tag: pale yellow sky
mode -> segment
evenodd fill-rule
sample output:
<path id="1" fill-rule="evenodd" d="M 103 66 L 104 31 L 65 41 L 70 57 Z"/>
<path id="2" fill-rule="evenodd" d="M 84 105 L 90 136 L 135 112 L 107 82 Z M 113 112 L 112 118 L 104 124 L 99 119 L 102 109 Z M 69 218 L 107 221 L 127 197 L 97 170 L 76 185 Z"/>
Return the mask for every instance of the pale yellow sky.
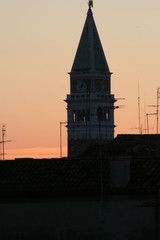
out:
<path id="1" fill-rule="evenodd" d="M 87 13 L 87 0 L 70 0 L 66 1 L 50 0 L 30 0 L 26 1 L 14 0 L 0 0 L 0 30 L 1 34 L 0 41 L 0 87 L 1 91 L 0 98 L 0 124 L 6 124 L 7 134 L 6 139 L 10 139 L 14 141 L 6 144 L 6 158 L 26 156 L 41 157 L 56 157 L 59 152 L 59 121 L 66 121 L 66 105 L 64 101 L 69 90 L 69 75 L 67 74 L 71 68 Z M 112 92 L 116 98 L 125 98 L 125 101 L 118 101 L 117 104 L 126 106 L 115 111 L 115 123 L 117 126 L 115 130 L 115 136 L 119 133 L 138 133 L 138 130 L 130 128 L 138 128 L 138 112 L 137 108 L 138 82 L 139 80 L 141 103 L 141 116 L 144 129 L 144 104 L 146 103 L 146 112 L 154 112 L 155 110 L 147 107 L 147 104 L 156 104 L 156 90 L 160 83 L 160 69 L 159 65 L 160 59 L 160 32 L 159 28 L 160 18 L 160 2 L 157 0 L 150 1 L 138 0 L 130 1 L 124 0 L 120 1 L 114 0 L 94 0 L 94 7 L 93 11 L 95 20 L 110 69 L 114 73 L 112 76 Z M 63 136 L 64 154 L 66 151 L 66 145 L 67 141 L 66 128 L 63 126 Z M 151 116 L 149 122 L 152 129 L 155 117 Z M 154 127 L 152 133 L 156 132 Z"/>

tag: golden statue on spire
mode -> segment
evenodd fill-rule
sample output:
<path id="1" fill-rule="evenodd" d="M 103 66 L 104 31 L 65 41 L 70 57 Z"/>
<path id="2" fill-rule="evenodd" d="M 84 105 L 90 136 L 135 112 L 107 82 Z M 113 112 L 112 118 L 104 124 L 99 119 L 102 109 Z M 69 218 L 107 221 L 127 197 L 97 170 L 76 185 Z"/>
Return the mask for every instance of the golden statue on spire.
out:
<path id="1" fill-rule="evenodd" d="M 89 6 L 90 9 L 92 7 L 93 9 L 93 0 L 89 0 L 88 4 Z"/>

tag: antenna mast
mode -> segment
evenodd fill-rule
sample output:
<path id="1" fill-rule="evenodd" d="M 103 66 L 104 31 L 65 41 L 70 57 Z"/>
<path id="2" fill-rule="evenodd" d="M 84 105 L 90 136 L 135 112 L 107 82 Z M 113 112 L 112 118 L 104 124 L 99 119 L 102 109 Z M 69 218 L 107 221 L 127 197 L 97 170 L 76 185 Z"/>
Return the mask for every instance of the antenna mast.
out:
<path id="1" fill-rule="evenodd" d="M 2 127 L 2 141 L 0 141 L 0 144 L 2 144 L 2 155 L 1 153 L 2 157 L 2 160 L 5 160 L 5 149 L 4 151 L 5 147 L 5 143 L 7 142 L 11 142 L 11 140 L 5 140 L 5 137 L 6 129 L 4 124 Z"/>
<path id="2" fill-rule="evenodd" d="M 139 134 L 142 134 L 141 128 L 141 124 L 140 113 L 140 98 L 139 94 L 140 96 L 139 91 L 139 80 L 138 83 L 138 114 L 139 128 Z"/>
<path id="3" fill-rule="evenodd" d="M 157 115 L 157 113 L 146 113 L 147 123 L 147 132 L 149 135 L 149 123 L 148 116 L 151 115 Z"/>
<path id="4" fill-rule="evenodd" d="M 156 107 L 157 123 L 157 127 L 156 131 L 158 135 L 159 133 L 159 106 L 160 92 L 160 87 L 158 87 L 157 90 L 157 104 L 155 105 L 149 105 L 149 107 Z"/>
<path id="5" fill-rule="evenodd" d="M 3 125 L 2 128 L 2 146 L 3 150 L 2 155 L 2 160 L 4 160 L 4 155 L 5 155 L 4 151 L 4 147 L 5 139 L 4 141 L 5 137 L 5 131 L 6 133 L 5 125 Z"/>

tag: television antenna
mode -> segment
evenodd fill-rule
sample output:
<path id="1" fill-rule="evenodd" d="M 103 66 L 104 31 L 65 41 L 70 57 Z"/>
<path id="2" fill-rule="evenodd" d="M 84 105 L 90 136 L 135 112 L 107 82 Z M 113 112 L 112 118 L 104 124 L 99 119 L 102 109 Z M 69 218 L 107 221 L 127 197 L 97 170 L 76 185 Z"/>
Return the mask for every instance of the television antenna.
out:
<path id="1" fill-rule="evenodd" d="M 157 113 L 146 113 L 147 123 L 147 132 L 149 135 L 149 121 L 148 116 L 151 115 L 157 115 Z"/>
<path id="2" fill-rule="evenodd" d="M 5 160 L 5 143 L 13 141 L 11 140 L 5 140 L 6 130 L 5 125 L 2 125 L 2 141 L 0 141 L 0 144 L 2 144 L 2 155 L 1 153 L 2 157 L 2 160 Z"/>
<path id="3" fill-rule="evenodd" d="M 153 115 L 157 115 L 157 135 L 159 132 L 159 108 L 160 104 L 159 106 L 160 92 L 160 87 L 158 87 L 157 90 L 157 104 L 155 105 L 149 105 L 149 107 L 156 107 L 156 114 Z"/>
<path id="4" fill-rule="evenodd" d="M 139 129 L 139 134 L 142 134 L 141 121 L 141 115 L 140 117 L 141 113 L 140 109 L 141 111 L 140 106 L 140 95 L 139 84 L 139 80 L 138 82 L 138 115 Z"/>

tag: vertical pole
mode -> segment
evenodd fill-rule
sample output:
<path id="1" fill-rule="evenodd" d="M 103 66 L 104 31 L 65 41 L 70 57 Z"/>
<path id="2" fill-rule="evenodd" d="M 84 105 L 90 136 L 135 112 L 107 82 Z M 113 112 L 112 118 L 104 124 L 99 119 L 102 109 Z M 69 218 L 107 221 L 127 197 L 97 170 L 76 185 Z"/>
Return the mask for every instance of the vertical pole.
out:
<path id="1" fill-rule="evenodd" d="M 146 114 L 147 122 L 147 132 L 149 135 L 149 124 L 148 117 L 148 113 Z"/>
<path id="2" fill-rule="evenodd" d="M 3 156 L 2 160 L 4 160 L 4 155 L 5 155 L 4 151 L 4 147 L 5 141 L 4 142 L 5 133 L 6 129 L 5 131 L 5 126 L 3 124 L 2 129 L 2 138 L 3 152 Z"/>
<path id="3" fill-rule="evenodd" d="M 138 113 L 139 127 L 139 134 L 141 134 L 141 128 L 140 115 L 140 102 L 139 89 L 139 80 L 138 82 Z"/>
<path id="4" fill-rule="evenodd" d="M 147 131 L 146 127 L 147 129 L 146 122 L 146 107 L 145 98 L 144 100 L 144 113 L 145 125 L 145 135 L 146 133 L 146 129 Z"/>
<path id="5" fill-rule="evenodd" d="M 61 126 L 62 128 L 62 122 L 60 122 L 60 158 L 62 158 L 62 131 Z"/>

